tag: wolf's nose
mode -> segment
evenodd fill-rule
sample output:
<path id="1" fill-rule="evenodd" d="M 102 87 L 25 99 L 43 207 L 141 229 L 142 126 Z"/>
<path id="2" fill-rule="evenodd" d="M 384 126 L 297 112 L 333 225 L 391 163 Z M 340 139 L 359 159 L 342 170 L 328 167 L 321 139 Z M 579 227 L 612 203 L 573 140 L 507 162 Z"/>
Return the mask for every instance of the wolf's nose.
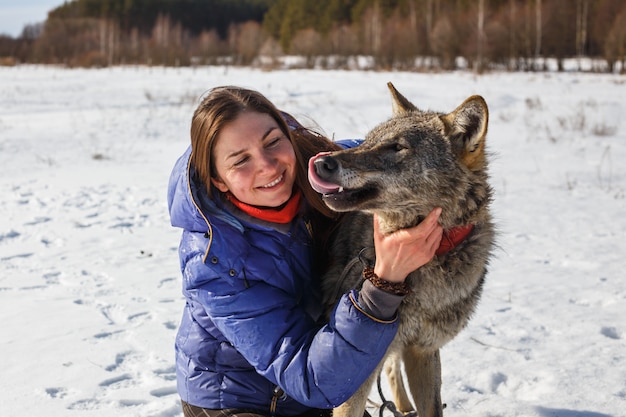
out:
<path id="1" fill-rule="evenodd" d="M 333 158 L 329 156 L 322 156 L 317 158 L 314 162 L 315 171 L 319 177 L 323 178 L 327 178 L 338 170 L 338 165 L 337 161 Z"/>

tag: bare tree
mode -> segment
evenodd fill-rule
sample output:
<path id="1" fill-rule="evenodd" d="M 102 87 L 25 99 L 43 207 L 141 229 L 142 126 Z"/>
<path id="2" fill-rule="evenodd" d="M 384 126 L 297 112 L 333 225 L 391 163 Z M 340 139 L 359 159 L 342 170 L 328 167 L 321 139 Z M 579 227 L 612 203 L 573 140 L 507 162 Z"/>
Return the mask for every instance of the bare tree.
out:
<path id="1" fill-rule="evenodd" d="M 151 47 L 149 50 L 149 59 L 152 63 L 164 65 L 185 65 L 189 63 L 190 59 L 189 53 L 185 49 L 186 44 L 184 41 L 188 35 L 179 22 L 173 23 L 169 15 L 160 14 L 157 18 L 152 30 Z"/>
<path id="2" fill-rule="evenodd" d="M 433 1 L 435 0 L 427 0 L 426 5 L 425 21 L 426 29 L 426 33 L 427 33 L 429 37 L 433 30 L 433 16 L 434 12 L 433 7 Z M 432 49 L 431 46 L 429 41 L 428 49 L 429 53 Z"/>
<path id="3" fill-rule="evenodd" d="M 229 32 L 229 42 L 231 45 L 231 49 L 235 56 L 235 64 L 240 65 L 250 65 L 258 55 L 264 40 L 264 35 L 259 22 L 249 21 L 236 25 L 231 25 Z"/>
<path id="4" fill-rule="evenodd" d="M 535 69 L 539 69 L 538 66 L 541 54 L 542 30 L 542 0 L 535 0 L 535 34 L 534 67 Z"/>
<path id="5" fill-rule="evenodd" d="M 609 65 L 609 69 L 612 73 L 615 71 L 617 62 L 621 63 L 620 73 L 626 73 L 626 9 L 623 9 L 614 20 L 611 28 L 606 38 L 604 46 L 604 55 Z"/>
<path id="6" fill-rule="evenodd" d="M 309 28 L 297 32 L 291 43 L 290 50 L 293 54 L 301 56 L 305 58 L 305 64 L 307 68 L 313 68 L 315 65 L 315 56 L 321 55 L 320 44 L 322 44 L 322 38 L 320 34 L 313 29 Z"/>
<path id="7" fill-rule="evenodd" d="M 576 9 L 576 48 L 577 56 L 580 58 L 585 55 L 585 51 L 587 40 L 588 13 L 589 11 L 589 0 L 577 0 Z"/>
<path id="8" fill-rule="evenodd" d="M 373 7 L 368 9 L 363 15 L 361 21 L 362 31 L 364 43 L 363 46 L 363 52 L 375 56 L 379 53 L 381 48 L 383 19 L 379 1 L 375 1 Z"/>
<path id="9" fill-rule="evenodd" d="M 331 56 L 325 62 L 327 68 L 349 68 L 351 58 L 357 55 L 361 52 L 358 33 L 356 25 L 341 24 L 333 27 L 325 38 L 324 43 L 330 47 L 330 52 Z"/>
<path id="10" fill-rule="evenodd" d="M 119 58 L 120 50 L 120 33 L 119 26 L 114 20 L 102 18 L 103 19 L 99 19 L 99 54 L 105 59 L 108 66 L 114 65 Z"/>
<path id="11" fill-rule="evenodd" d="M 216 63 L 219 57 L 226 53 L 227 45 L 226 47 L 224 40 L 223 42 L 215 29 L 208 31 L 202 31 L 193 41 L 189 53 L 191 62 L 194 64 L 209 64 Z"/>
<path id="12" fill-rule="evenodd" d="M 441 68 L 446 69 L 455 69 L 455 59 L 459 53 L 459 44 L 460 46 L 458 29 L 447 15 L 438 19 L 433 28 L 431 36 L 431 44 L 433 51 L 440 61 Z"/>
<path id="13" fill-rule="evenodd" d="M 511 1 L 507 5 L 498 10 L 494 13 L 490 12 L 489 17 L 486 21 L 485 28 L 485 36 L 483 60 L 484 65 L 500 65 L 504 68 L 511 70 L 517 69 L 517 62 L 516 58 L 520 57 L 516 41 L 515 32 L 512 28 L 518 25 L 515 15 L 510 13 L 510 7 Z"/>
<path id="14" fill-rule="evenodd" d="M 331 53 L 343 56 L 345 57 L 357 55 L 362 51 L 359 49 L 358 34 L 355 25 L 350 25 L 342 24 L 334 27 L 330 32 L 328 39 L 332 49 Z"/>
<path id="15" fill-rule="evenodd" d="M 485 13 L 485 0 L 478 0 L 478 6 L 477 19 L 476 54 L 476 61 L 474 67 L 474 71 L 478 73 L 482 73 L 484 69 L 483 66 L 484 56 L 485 33 L 484 29 Z"/>

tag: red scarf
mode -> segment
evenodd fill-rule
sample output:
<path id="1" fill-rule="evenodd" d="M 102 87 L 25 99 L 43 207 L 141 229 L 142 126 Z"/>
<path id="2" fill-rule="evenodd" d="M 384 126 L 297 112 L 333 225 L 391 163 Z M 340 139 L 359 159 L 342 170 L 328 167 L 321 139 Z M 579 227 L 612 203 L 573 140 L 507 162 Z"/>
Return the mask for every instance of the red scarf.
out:
<path id="1" fill-rule="evenodd" d="M 268 222 L 284 224 L 291 222 L 297 214 L 300 208 L 301 196 L 301 192 L 299 191 L 294 192 L 288 201 L 279 208 L 261 208 L 257 206 L 253 206 L 242 202 L 229 192 L 226 193 L 226 196 L 229 201 L 243 212 L 251 216 Z"/>

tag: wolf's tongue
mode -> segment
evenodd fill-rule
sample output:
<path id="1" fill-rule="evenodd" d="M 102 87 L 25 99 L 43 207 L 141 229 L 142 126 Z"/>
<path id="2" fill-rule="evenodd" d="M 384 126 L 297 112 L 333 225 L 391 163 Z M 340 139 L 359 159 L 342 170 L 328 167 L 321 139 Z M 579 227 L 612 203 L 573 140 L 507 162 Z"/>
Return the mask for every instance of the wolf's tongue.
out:
<path id="1" fill-rule="evenodd" d="M 314 161 L 319 157 L 330 154 L 330 152 L 322 152 L 309 159 L 308 168 L 308 178 L 311 185 L 313 189 L 317 192 L 321 194 L 327 194 L 339 191 L 340 186 L 325 181 L 320 178 L 315 171 Z"/>

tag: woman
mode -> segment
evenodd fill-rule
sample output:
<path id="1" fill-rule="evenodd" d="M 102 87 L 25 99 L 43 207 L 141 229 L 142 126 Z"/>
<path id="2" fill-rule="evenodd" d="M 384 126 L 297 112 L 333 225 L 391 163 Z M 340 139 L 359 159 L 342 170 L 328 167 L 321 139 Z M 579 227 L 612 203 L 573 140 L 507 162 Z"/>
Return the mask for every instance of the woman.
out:
<path id="1" fill-rule="evenodd" d="M 441 238 L 441 228 L 437 223 L 439 209 L 435 210 L 419 226 L 389 235 L 375 234 L 376 263 L 374 271 L 381 281 L 365 281 L 362 289 L 343 296 L 326 323 L 320 302 L 318 280 L 323 267 L 325 242 L 338 220 L 308 184 L 306 172 L 308 159 L 319 152 L 338 148 L 337 144 L 303 128 L 289 115 L 280 112 L 259 92 L 235 87 L 219 87 L 210 91 L 194 112 L 191 128 L 191 146 L 177 162 L 171 175 L 168 197 L 172 225 L 183 229 L 179 250 L 186 304 L 176 340 L 177 382 L 185 416 L 207 415 L 290 416 L 324 414 L 323 410 L 339 405 L 353 394 L 381 360 L 397 329 L 395 310 L 404 297 L 387 291 L 389 286 L 401 292 L 406 275 L 432 259 Z"/>

